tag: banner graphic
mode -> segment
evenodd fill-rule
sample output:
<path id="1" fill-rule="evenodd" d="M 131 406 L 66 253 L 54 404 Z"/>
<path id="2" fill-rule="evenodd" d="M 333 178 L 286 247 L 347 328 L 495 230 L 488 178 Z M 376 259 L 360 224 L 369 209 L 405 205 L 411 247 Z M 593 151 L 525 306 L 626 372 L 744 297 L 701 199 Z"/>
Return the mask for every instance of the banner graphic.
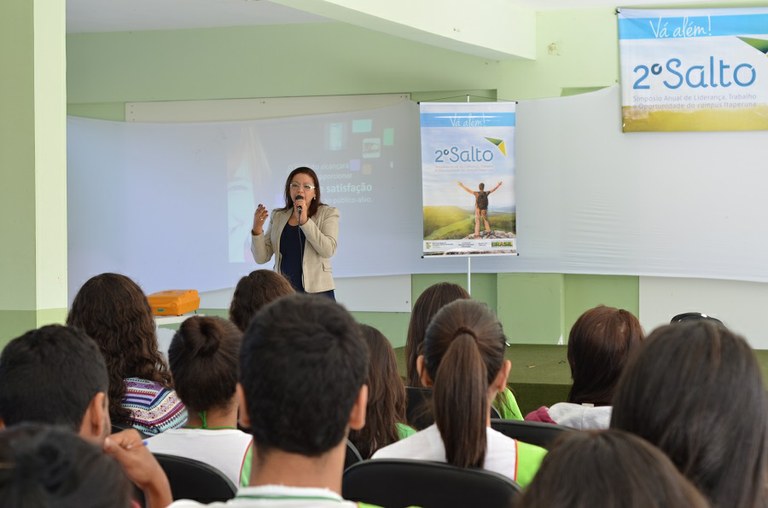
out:
<path id="1" fill-rule="evenodd" d="M 516 207 L 514 195 L 514 156 L 515 103 L 420 103 L 423 215 L 423 255 L 517 255 L 516 238 Z"/>
<path id="2" fill-rule="evenodd" d="M 618 20 L 622 91 L 623 132 L 648 131 L 733 131 L 768 130 L 768 8 L 728 9 L 621 9 Z"/>

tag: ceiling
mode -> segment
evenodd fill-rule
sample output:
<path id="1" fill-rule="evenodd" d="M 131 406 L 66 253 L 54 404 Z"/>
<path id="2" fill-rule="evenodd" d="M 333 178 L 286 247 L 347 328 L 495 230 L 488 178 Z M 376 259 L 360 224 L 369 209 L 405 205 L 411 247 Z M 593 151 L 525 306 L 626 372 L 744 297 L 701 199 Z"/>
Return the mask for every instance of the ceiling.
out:
<path id="1" fill-rule="evenodd" d="M 133 31 L 257 25 L 323 22 L 331 20 L 264 0 L 67 0 L 67 33 Z M 617 0 L 507 0 L 513 3 L 536 10 L 566 9 L 622 6 L 626 7 L 641 6 L 655 6 L 673 3 L 667 0 Z M 706 0 L 675 0 L 674 5 L 714 3 Z"/>

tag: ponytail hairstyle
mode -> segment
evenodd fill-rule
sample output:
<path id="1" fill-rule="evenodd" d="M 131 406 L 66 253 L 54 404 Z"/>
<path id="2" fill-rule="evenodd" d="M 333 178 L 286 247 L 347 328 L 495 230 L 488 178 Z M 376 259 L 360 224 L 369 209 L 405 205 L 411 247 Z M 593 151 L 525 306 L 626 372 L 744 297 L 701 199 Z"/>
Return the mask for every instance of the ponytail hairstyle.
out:
<path id="1" fill-rule="evenodd" d="M 422 345 L 427 327 L 437 312 L 445 305 L 459 299 L 469 299 L 470 295 L 465 289 L 457 284 L 446 282 L 440 282 L 427 287 L 416 300 L 412 310 L 408 328 L 405 348 L 406 362 L 406 386 L 421 387 L 421 381 L 416 366 L 417 358 L 422 352 Z"/>
<path id="2" fill-rule="evenodd" d="M 215 409 L 227 410 L 233 404 L 239 373 L 239 354 L 242 336 L 242 332 L 231 322 L 222 318 L 207 316 L 192 316 L 184 321 L 172 339 L 168 352 L 170 368 L 175 382 L 175 389 L 180 399 L 188 409 L 199 413 Z"/>
<path id="3" fill-rule="evenodd" d="M 503 366 L 506 340 L 501 324 L 485 304 L 471 300 L 457 300 L 445 306 L 437 313 L 427 329 L 423 346 L 423 367 L 433 383 L 433 409 L 436 423 L 444 444 L 448 463 L 460 467 L 483 467 L 486 453 L 487 439 L 486 431 L 489 408 L 488 389 Z"/>
<path id="4" fill-rule="evenodd" d="M 405 420 L 406 395 L 403 383 L 398 373 L 395 353 L 388 339 L 378 329 L 361 323 L 362 336 L 368 344 L 369 354 L 369 368 L 366 383 L 368 387 L 368 403 L 366 409 L 366 424 L 361 430 L 350 430 L 349 438 L 356 447 L 364 459 L 368 459 L 377 450 L 399 440 L 397 425 Z"/>

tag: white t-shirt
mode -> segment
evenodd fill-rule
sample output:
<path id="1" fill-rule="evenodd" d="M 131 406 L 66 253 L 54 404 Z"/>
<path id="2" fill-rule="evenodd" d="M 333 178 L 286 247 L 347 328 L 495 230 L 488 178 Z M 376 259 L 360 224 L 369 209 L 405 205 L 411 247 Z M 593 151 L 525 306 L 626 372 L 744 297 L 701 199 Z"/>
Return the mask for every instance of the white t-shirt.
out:
<path id="1" fill-rule="evenodd" d="M 563 402 L 552 405 L 548 410 L 549 417 L 557 423 L 557 424 L 581 430 L 594 429 L 605 429 L 609 428 L 612 410 L 612 406 L 595 406 L 587 404 L 579 404 Z"/>
<path id="2" fill-rule="evenodd" d="M 372 459 L 410 459 L 446 462 L 446 456 L 442 438 L 436 425 L 434 424 L 425 429 L 405 439 L 396 442 L 378 450 L 373 454 Z M 487 444 L 485 461 L 483 469 L 498 473 L 517 481 L 518 442 L 489 427 L 487 427 Z"/>
<path id="3" fill-rule="evenodd" d="M 147 440 L 147 447 L 152 452 L 186 457 L 204 462 L 222 471 L 233 483 L 237 487 L 241 486 L 240 477 L 247 452 L 252 442 L 252 436 L 236 429 L 170 429 Z"/>
<path id="4" fill-rule="evenodd" d="M 180 500 L 171 504 L 168 508 L 194 508 L 205 506 L 216 508 L 233 507 L 248 508 L 252 507 L 257 508 L 320 508 L 324 507 L 357 508 L 357 503 L 343 500 L 340 495 L 327 489 L 319 488 L 307 488 L 278 485 L 267 485 L 256 487 L 244 487 L 239 490 L 235 498 L 224 503 L 218 502 L 205 505 L 189 500 Z"/>

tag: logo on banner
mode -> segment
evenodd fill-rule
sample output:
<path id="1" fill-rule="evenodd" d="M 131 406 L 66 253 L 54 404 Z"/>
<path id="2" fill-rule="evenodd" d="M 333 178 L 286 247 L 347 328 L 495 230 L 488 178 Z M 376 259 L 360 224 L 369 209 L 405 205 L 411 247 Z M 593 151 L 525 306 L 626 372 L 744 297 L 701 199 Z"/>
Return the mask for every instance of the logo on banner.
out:
<path id="1" fill-rule="evenodd" d="M 768 130 L 768 8 L 747 9 L 684 9 L 654 10 L 637 9 L 621 10 L 619 14 L 619 36 L 622 84 L 623 131 L 747 130 Z"/>

